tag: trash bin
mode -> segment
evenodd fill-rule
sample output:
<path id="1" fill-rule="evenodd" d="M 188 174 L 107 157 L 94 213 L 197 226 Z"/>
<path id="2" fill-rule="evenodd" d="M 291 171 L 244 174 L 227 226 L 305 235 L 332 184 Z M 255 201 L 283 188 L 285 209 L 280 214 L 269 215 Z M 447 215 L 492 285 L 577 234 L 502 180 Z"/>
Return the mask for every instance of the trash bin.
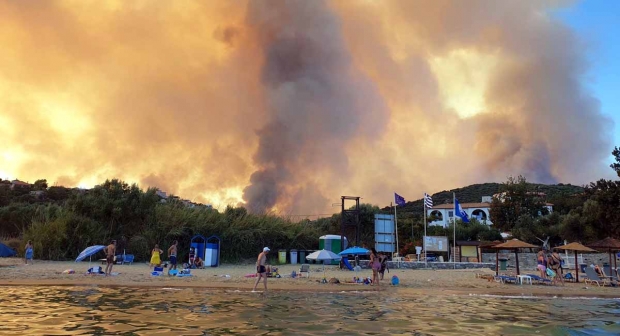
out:
<path id="1" fill-rule="evenodd" d="M 293 264 L 297 264 L 297 250 L 293 249 L 290 252 L 290 263 Z"/>
<path id="2" fill-rule="evenodd" d="M 503 271 L 507 270 L 507 259 L 499 259 L 500 265 L 500 270 L 504 270 Z"/>
<path id="3" fill-rule="evenodd" d="M 305 257 L 306 257 L 306 251 L 304 250 L 300 250 L 299 252 L 300 256 L 300 260 L 299 258 L 301 264 L 308 263 Z"/>
<path id="4" fill-rule="evenodd" d="M 279 250 L 279 258 L 278 262 L 281 264 L 285 264 L 286 262 L 286 250 Z"/>

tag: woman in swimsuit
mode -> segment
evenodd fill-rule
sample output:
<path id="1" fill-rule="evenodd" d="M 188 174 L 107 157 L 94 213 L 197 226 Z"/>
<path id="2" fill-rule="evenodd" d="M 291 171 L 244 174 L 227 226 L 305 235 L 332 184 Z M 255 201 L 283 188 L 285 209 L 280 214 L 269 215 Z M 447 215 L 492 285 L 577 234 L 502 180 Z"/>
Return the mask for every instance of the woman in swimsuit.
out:
<path id="1" fill-rule="evenodd" d="M 373 277 L 372 282 L 377 284 L 377 286 L 380 286 L 378 273 L 381 268 L 381 262 L 380 262 L 378 254 L 375 248 L 371 248 L 370 260 L 370 264 L 373 272 Z"/>

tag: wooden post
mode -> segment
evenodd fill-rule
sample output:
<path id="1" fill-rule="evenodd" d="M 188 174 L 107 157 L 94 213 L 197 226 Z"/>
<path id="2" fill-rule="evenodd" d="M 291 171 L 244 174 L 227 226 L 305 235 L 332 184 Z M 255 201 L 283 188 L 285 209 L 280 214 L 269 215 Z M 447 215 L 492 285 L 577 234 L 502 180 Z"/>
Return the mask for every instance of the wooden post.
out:
<path id="1" fill-rule="evenodd" d="M 518 249 L 515 249 L 516 266 L 517 274 L 518 275 L 520 275 L 519 267 L 518 254 Z"/>
<path id="2" fill-rule="evenodd" d="M 576 283 L 580 282 L 579 281 L 578 275 L 579 273 L 579 267 L 577 257 L 577 252 L 576 250 L 574 251 L 575 257 L 575 262 L 576 278 Z"/>
<path id="3" fill-rule="evenodd" d="M 498 260 L 499 253 L 499 249 L 496 248 L 496 276 L 498 275 L 499 269 L 499 258 Z"/>

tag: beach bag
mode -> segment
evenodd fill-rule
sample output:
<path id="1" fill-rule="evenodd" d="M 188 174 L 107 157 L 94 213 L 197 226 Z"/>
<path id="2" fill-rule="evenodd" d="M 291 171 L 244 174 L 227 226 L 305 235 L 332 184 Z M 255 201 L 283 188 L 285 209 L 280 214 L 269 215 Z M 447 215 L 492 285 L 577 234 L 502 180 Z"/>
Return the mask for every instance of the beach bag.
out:
<path id="1" fill-rule="evenodd" d="M 395 286 L 399 284 L 399 278 L 395 275 L 392 277 L 391 284 Z"/>
<path id="2" fill-rule="evenodd" d="M 546 270 L 546 274 L 551 277 L 555 277 L 556 275 L 556 274 L 552 269 L 548 268 Z"/>

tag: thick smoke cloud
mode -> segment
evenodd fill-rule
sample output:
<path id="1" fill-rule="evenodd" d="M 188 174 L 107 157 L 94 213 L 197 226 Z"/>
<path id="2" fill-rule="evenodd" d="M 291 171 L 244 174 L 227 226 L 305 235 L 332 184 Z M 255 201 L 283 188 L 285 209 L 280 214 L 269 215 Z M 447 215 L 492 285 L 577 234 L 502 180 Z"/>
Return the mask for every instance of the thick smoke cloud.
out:
<path id="1" fill-rule="evenodd" d="M 331 1 L 249 1 L 101 2 L 63 1 L 0 1 L 0 176 L 30 180 L 46 177 L 52 183 L 89 186 L 115 176 L 219 207 L 243 202 L 253 211 L 277 211 L 283 214 L 327 213 L 341 195 L 360 195 L 368 202 L 388 204 L 395 190 L 414 200 L 418 195 L 477 182 L 502 181 L 508 175 L 523 174 L 531 181 L 583 183 L 609 174 L 605 160 L 613 146 L 608 141 L 612 124 L 601 115 L 598 102 L 584 86 L 588 68 L 584 53 L 589 45 L 548 13 L 558 5 L 571 5 L 555 1 Z"/>
<path id="2" fill-rule="evenodd" d="M 277 205 L 287 207 L 296 198 L 305 198 L 306 193 L 317 194 L 312 183 L 322 176 L 316 173 L 326 171 L 322 178 L 336 179 L 340 175 L 346 176 L 350 174 L 345 150 L 348 143 L 357 138 L 381 134 L 385 118 L 382 100 L 368 79 L 360 75 L 352 65 L 351 57 L 342 37 L 339 20 L 323 1 L 290 1 L 268 2 L 257 0 L 249 3 L 247 23 L 249 29 L 255 33 L 255 38 L 261 46 L 264 58 L 261 76 L 267 103 L 267 124 L 258 131 L 259 143 L 258 151 L 254 157 L 259 169 L 251 175 L 250 184 L 244 191 L 244 198 L 251 210 L 260 212 L 272 209 Z M 320 203 L 329 204 L 329 199 L 319 197 Z"/>

